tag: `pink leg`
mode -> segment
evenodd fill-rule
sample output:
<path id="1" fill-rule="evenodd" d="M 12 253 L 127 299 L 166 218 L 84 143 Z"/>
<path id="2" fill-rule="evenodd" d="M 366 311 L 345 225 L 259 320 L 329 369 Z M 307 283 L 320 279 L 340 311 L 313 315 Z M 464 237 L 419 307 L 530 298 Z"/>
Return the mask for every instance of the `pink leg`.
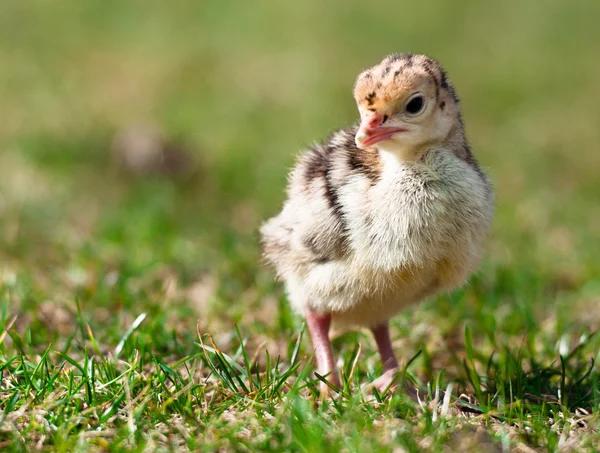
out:
<path id="1" fill-rule="evenodd" d="M 393 382 L 399 369 L 399 366 L 393 350 L 390 337 L 388 324 L 386 323 L 371 328 L 372 331 L 377 344 L 383 366 L 383 375 L 376 380 L 373 384 L 380 392 L 383 391 L 390 386 Z"/>
<path id="2" fill-rule="evenodd" d="M 315 356 L 317 364 L 317 372 L 321 375 L 327 377 L 328 381 L 337 387 L 341 386 L 335 370 L 335 365 L 332 352 L 331 345 L 329 338 L 329 331 L 331 323 L 331 314 L 320 314 L 308 308 L 306 315 L 306 321 L 315 351 Z M 322 392 L 326 392 L 330 389 L 322 382 L 320 387 Z"/>

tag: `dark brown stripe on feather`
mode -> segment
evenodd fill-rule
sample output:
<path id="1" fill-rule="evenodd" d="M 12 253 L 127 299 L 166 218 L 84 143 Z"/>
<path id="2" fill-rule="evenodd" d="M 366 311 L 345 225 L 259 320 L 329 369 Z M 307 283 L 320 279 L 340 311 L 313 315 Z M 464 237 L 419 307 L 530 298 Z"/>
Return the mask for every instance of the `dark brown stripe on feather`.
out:
<path id="1" fill-rule="evenodd" d="M 327 201 L 335 216 L 343 223 L 343 214 L 337 191 L 331 180 L 331 172 L 333 164 L 333 160 L 332 155 L 336 152 L 337 148 L 328 144 L 319 144 L 312 148 L 308 156 L 309 160 L 306 167 L 305 173 L 305 177 L 308 183 L 311 183 L 314 179 L 319 178 L 323 179 L 324 194 Z"/>

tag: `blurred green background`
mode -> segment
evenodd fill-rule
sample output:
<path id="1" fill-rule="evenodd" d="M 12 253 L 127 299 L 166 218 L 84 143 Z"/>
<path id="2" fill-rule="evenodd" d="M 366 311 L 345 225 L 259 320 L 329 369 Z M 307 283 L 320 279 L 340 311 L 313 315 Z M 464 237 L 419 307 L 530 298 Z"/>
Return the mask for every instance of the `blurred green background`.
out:
<path id="1" fill-rule="evenodd" d="M 448 435 L 466 420 L 459 409 L 455 426 L 395 397 L 389 405 L 364 404 L 358 387 L 378 376 L 379 360 L 371 338 L 362 332 L 341 334 L 334 343 L 345 377 L 352 376 L 352 396 L 312 411 L 309 371 L 292 359 L 302 320 L 291 312 L 281 288 L 260 262 L 257 227 L 281 208 L 288 169 L 302 148 L 358 118 L 351 91 L 356 74 L 394 52 L 425 53 L 442 61 L 462 100 L 467 133 L 476 155 L 495 181 L 497 212 L 485 262 L 469 286 L 403 312 L 392 323 L 394 346 L 403 362 L 423 351 L 408 370 L 431 390 L 455 383 L 455 397 L 463 390 L 483 406 L 478 411 L 507 417 L 483 419 L 494 438 L 555 450 L 564 437 L 556 428 L 561 422 L 596 439 L 598 430 L 572 421 L 577 407 L 596 415 L 600 402 L 598 364 L 600 317 L 600 2 L 590 0 L 422 1 L 310 1 L 2 0 L 0 7 L 0 408 L 0 448 L 67 448 L 91 439 L 102 452 L 133 445 L 139 452 L 156 442 L 224 452 L 245 441 L 246 451 L 338 451 L 389 451 L 391 444 L 422 452 L 424 445 L 447 446 Z M 198 333 L 210 333 L 225 355 L 241 358 L 236 324 L 254 364 L 242 363 L 230 373 L 253 370 L 266 386 L 258 393 L 233 392 L 212 371 L 209 354 L 198 346 Z M 300 342 L 299 361 L 312 353 L 309 341 Z M 322 448 L 323 432 L 330 443 Z"/>
<path id="2" fill-rule="evenodd" d="M 212 332 L 236 322 L 258 331 L 287 326 L 282 293 L 260 264 L 256 230 L 261 220 L 277 212 L 283 199 L 287 172 L 301 148 L 358 118 L 351 91 L 356 74 L 393 52 L 425 53 L 439 59 L 448 71 L 463 102 L 467 132 L 476 155 L 493 178 L 497 193 L 497 214 L 475 307 L 488 313 L 504 330 L 517 333 L 526 325 L 519 307 L 528 306 L 542 318 L 559 306 L 564 326 L 583 325 L 591 329 L 600 324 L 600 316 L 591 316 L 600 298 L 600 101 L 600 60 L 598 56 L 600 3 L 591 1 L 407 2 L 338 0 L 329 2 L 137 1 L 5 0 L 0 10 L 0 243 L 4 292 L 9 313 L 21 314 L 16 327 L 29 333 L 32 345 L 46 344 L 57 324 L 51 321 L 59 306 L 72 313 L 76 297 L 100 338 L 111 344 L 111 331 L 123 331 L 141 311 L 153 311 L 162 324 L 192 338 L 196 317 Z M 140 124 L 147 125 L 191 161 L 173 175 L 158 167 L 149 174 L 120 164 L 115 139 Z M 443 303 L 425 309 L 453 311 Z M 474 311 L 468 303 L 456 319 Z M 50 303 L 49 315 L 39 311 L 42 303 Z"/>

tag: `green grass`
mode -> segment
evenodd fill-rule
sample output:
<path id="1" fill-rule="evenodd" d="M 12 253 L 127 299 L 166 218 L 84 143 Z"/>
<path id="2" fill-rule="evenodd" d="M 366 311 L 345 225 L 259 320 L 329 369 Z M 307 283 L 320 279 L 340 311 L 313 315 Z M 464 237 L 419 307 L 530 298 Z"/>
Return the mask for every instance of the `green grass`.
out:
<path id="1" fill-rule="evenodd" d="M 599 4 L 590 1 L 422 2 L 208 2 L 9 0 L 0 5 L 0 429 L 1 451 L 393 451 L 597 451 L 600 447 L 598 353 L 600 349 L 600 211 L 598 207 L 600 155 L 600 63 L 597 57 Z M 467 131 L 476 154 L 492 176 L 497 190 L 497 213 L 485 263 L 467 287 L 405 311 L 392 322 L 394 346 L 406 366 L 406 378 L 420 385 L 421 404 L 399 393 L 386 400 L 360 390 L 381 371 L 372 339 L 364 332 L 339 333 L 334 342 L 345 387 L 337 399 L 320 401 L 303 322 L 289 309 L 282 289 L 259 263 L 256 227 L 281 206 L 287 171 L 301 147 L 356 118 L 351 91 L 356 74 L 389 52 L 425 52 L 443 61 L 462 99 Z M 192 154 L 196 172 L 185 178 L 135 176 L 116 170 L 110 151 L 115 134 L 135 122 L 152 122 Z"/>

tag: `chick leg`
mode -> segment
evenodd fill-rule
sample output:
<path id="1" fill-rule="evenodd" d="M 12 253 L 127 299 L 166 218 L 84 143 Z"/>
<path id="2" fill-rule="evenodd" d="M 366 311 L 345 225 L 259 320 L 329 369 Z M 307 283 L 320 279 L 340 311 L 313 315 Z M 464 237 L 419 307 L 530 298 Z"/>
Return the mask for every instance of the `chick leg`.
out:
<path id="1" fill-rule="evenodd" d="M 389 330 L 389 325 L 386 323 L 370 328 L 373 334 L 377 344 L 383 366 L 383 375 L 374 381 L 373 385 L 378 391 L 383 392 L 389 387 L 392 389 L 394 388 L 389 386 L 392 385 L 399 369 L 399 366 L 392 347 Z"/>
<path id="2" fill-rule="evenodd" d="M 335 365 L 331 345 L 329 338 L 329 331 L 331 323 L 331 314 L 320 314 L 308 308 L 306 315 L 306 321 L 315 351 L 315 356 L 317 364 L 317 372 L 321 375 L 326 377 L 335 387 L 340 387 L 340 383 L 335 370 Z M 322 392 L 326 392 L 330 389 L 322 382 L 320 387 Z"/>

